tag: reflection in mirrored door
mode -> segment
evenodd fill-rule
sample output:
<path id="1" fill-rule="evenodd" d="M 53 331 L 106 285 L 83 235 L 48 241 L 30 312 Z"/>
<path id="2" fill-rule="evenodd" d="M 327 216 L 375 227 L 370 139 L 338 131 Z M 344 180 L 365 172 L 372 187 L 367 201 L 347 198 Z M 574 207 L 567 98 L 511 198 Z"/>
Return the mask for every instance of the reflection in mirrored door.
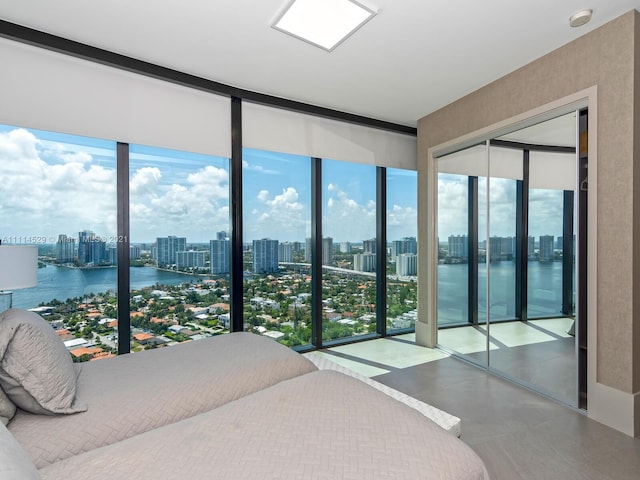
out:
<path id="1" fill-rule="evenodd" d="M 517 382 L 574 406 L 578 406 L 578 376 L 576 338 L 577 311 L 576 260 L 578 215 L 576 210 L 577 160 L 576 146 L 577 128 L 576 112 L 568 114 L 445 156 L 437 158 L 438 178 L 438 343 L 441 347 Z"/>
<path id="2" fill-rule="evenodd" d="M 438 159 L 438 329 L 438 342 L 443 348 L 462 355 L 481 366 L 487 366 L 486 295 L 486 274 L 487 180 L 487 144 L 481 144 Z"/>

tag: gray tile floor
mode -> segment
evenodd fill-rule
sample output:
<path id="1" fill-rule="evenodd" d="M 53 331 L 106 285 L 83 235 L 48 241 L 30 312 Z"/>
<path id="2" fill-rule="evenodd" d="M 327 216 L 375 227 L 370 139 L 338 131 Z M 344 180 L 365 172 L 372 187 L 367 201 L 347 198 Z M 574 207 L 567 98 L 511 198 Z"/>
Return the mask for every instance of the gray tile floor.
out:
<path id="1" fill-rule="evenodd" d="M 523 479 L 612 480 L 640 479 L 640 439 L 634 439 L 590 419 L 583 414 L 552 400 L 527 390 L 439 351 L 416 346 L 411 335 L 337 347 L 327 352 L 334 360 L 370 376 L 378 381 L 459 417 L 462 422 L 462 439 L 478 453 L 486 464 L 492 479 L 517 480 Z"/>

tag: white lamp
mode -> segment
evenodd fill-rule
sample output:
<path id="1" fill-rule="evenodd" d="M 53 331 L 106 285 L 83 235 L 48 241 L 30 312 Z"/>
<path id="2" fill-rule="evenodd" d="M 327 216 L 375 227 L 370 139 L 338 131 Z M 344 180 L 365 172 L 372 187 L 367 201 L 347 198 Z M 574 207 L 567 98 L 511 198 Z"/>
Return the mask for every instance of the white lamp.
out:
<path id="1" fill-rule="evenodd" d="M 0 245 L 0 312 L 12 307 L 12 290 L 36 286 L 37 282 L 37 270 L 38 250 L 37 246 L 13 245 Z"/>

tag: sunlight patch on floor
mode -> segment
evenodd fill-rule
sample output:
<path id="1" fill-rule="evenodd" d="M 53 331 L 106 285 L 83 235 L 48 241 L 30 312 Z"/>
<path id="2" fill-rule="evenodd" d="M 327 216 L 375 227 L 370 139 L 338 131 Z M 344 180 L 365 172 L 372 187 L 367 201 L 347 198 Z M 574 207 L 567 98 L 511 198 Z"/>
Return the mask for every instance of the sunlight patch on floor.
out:
<path id="1" fill-rule="evenodd" d="M 519 322 L 496 323 L 489 325 L 490 336 L 508 347 L 514 347 L 533 344 L 546 342 L 555 340 L 555 337 L 549 335 L 534 328 L 529 327 L 525 322 Z M 479 328 L 486 330 L 484 325 Z"/>
<path id="2" fill-rule="evenodd" d="M 487 342 L 486 333 L 478 330 L 473 327 L 470 326 L 466 327 L 461 327 L 457 328 L 443 329 L 438 332 L 438 344 L 445 348 L 464 354 L 481 353 L 486 351 Z M 490 349 L 493 350 L 499 348 L 496 344 L 490 343 Z"/>
<path id="3" fill-rule="evenodd" d="M 381 365 L 387 365 L 391 368 L 405 368 L 445 358 L 449 356 L 445 352 L 391 339 L 378 339 L 369 341 L 334 347 L 330 349 L 330 351 L 358 358 Z"/>
<path id="4" fill-rule="evenodd" d="M 349 369 L 364 376 L 371 377 L 391 372 L 387 370 L 364 363 L 323 352 L 324 351 L 318 351 L 313 353 L 316 355 L 320 355 L 329 360 L 339 365 Z"/>
<path id="5" fill-rule="evenodd" d="M 567 333 L 571 327 L 574 321 L 572 318 L 563 317 L 565 318 L 539 319 L 541 320 L 530 320 L 527 322 L 537 326 L 563 338 L 567 338 L 571 336 Z"/>

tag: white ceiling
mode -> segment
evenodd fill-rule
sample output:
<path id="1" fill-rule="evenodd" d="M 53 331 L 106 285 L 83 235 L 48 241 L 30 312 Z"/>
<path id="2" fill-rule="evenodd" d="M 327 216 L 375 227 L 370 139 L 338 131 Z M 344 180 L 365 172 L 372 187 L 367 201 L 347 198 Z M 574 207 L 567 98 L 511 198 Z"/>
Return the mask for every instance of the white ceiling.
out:
<path id="1" fill-rule="evenodd" d="M 540 0 L 533 2 L 514 0 L 359 0 L 379 13 L 359 31 L 330 53 L 275 30 L 269 26 L 290 0 L 0 0 L 0 18 L 12 22 L 237 87 L 415 127 L 418 119 L 635 8 L 640 8 L 640 0 Z M 587 7 L 594 10 L 593 21 L 580 28 L 570 28 L 567 21 L 572 14 Z"/>

